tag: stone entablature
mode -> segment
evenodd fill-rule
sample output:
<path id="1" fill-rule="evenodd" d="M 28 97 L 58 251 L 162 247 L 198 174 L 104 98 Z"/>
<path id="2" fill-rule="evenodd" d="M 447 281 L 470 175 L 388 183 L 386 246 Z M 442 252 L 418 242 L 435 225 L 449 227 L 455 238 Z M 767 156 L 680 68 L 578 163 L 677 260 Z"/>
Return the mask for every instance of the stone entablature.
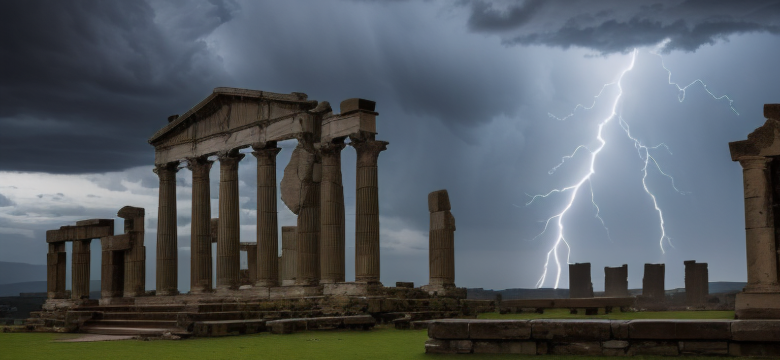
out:
<path id="1" fill-rule="evenodd" d="M 599 356 L 654 355 L 668 356 L 689 355 L 780 356 L 780 321 L 768 320 L 558 320 L 550 319 L 528 320 L 489 320 L 453 319 L 431 321 L 428 326 L 428 339 L 424 349 L 428 353 L 498 353 L 534 355 L 586 355 Z"/>

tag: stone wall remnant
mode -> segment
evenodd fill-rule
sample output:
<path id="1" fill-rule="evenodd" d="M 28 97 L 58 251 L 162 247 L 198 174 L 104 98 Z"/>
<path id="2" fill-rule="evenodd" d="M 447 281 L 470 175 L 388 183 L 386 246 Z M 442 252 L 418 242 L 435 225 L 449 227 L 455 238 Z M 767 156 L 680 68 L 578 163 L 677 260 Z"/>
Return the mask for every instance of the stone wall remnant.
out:
<path id="1" fill-rule="evenodd" d="M 450 213 L 451 207 L 447 190 L 443 189 L 429 193 L 428 198 L 428 207 L 430 214 L 429 247 L 429 284 L 432 288 L 437 287 L 444 289 L 454 287 L 455 285 L 454 233 L 456 229 L 455 220 L 454 216 Z"/>
<path id="2" fill-rule="evenodd" d="M 644 264 L 643 289 L 642 296 L 646 298 L 660 301 L 664 301 L 665 297 L 665 264 Z"/>
<path id="3" fill-rule="evenodd" d="M 591 263 L 576 263 L 572 264 L 569 264 L 569 298 L 590 298 L 594 297 L 593 288 L 591 278 Z"/>
<path id="4" fill-rule="evenodd" d="M 619 267 L 604 267 L 605 275 L 605 296 L 610 297 L 625 297 L 629 296 L 628 287 L 628 276 L 627 263 Z"/>
<path id="5" fill-rule="evenodd" d="M 691 305 L 696 305 L 705 303 L 709 294 L 708 279 L 708 263 L 698 263 L 694 260 L 684 261 L 685 269 L 685 278 L 686 304 Z"/>

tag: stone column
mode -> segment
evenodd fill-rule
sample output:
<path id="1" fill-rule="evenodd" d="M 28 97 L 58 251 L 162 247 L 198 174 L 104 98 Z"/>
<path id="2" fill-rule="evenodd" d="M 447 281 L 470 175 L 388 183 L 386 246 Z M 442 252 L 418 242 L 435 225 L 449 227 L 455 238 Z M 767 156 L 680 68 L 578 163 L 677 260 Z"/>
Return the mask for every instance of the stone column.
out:
<path id="1" fill-rule="evenodd" d="M 256 286 L 267 287 L 278 286 L 278 232 L 277 209 L 276 158 L 281 149 L 274 143 L 268 147 L 261 149 L 257 149 L 252 153 L 257 159 L 257 238 L 256 269 L 257 279 Z"/>
<path id="2" fill-rule="evenodd" d="M 593 298 L 594 296 L 591 278 L 591 263 L 575 263 L 573 264 L 569 264 L 569 289 L 570 291 L 569 298 Z"/>
<path id="3" fill-rule="evenodd" d="M 48 243 L 47 264 L 47 295 L 49 299 L 62 299 L 66 297 L 66 273 L 67 255 L 65 251 L 65 242 Z"/>
<path id="4" fill-rule="evenodd" d="M 124 251 L 124 286 L 123 297 L 132 297 L 143 296 L 146 291 L 146 255 L 144 242 L 145 238 L 145 210 L 141 208 L 125 206 L 118 212 L 117 216 L 124 219 L 124 232 L 131 235 L 133 239 L 133 243 L 131 248 Z"/>
<path id="5" fill-rule="evenodd" d="M 454 264 L 454 232 L 456 229 L 455 220 L 450 211 L 451 207 L 447 191 L 445 190 L 440 190 L 429 193 L 428 198 L 428 206 L 430 214 L 429 243 L 429 285 L 440 287 L 447 287 L 454 286 L 455 269 Z"/>
<path id="6" fill-rule="evenodd" d="M 759 156 L 744 156 L 738 159 L 743 169 L 743 175 L 744 189 L 747 268 L 748 283 L 744 291 L 749 293 L 774 292 L 779 292 L 777 271 L 775 234 L 773 210 L 772 206 L 773 200 L 769 177 L 770 173 L 768 168 L 771 158 Z"/>
<path id="7" fill-rule="evenodd" d="M 72 255 L 72 289 L 71 298 L 76 299 L 89 298 L 90 272 L 90 246 L 91 240 L 73 240 Z"/>
<path id="8" fill-rule="evenodd" d="M 322 180 L 320 186 L 320 254 L 321 276 L 320 283 L 333 283 L 345 281 L 345 218 L 344 199 L 341 168 L 341 151 L 346 145 L 342 143 L 330 143 L 325 145 L 320 149 L 322 157 Z"/>
<path id="9" fill-rule="evenodd" d="M 156 278 L 156 295 L 178 295 L 177 278 L 178 280 L 177 265 L 177 221 L 176 198 L 176 173 L 178 169 L 178 162 L 172 162 L 162 165 L 157 165 L 155 171 L 160 179 L 158 211 Z"/>
<path id="10" fill-rule="evenodd" d="M 665 264 L 644 264 L 643 288 L 642 297 L 653 299 L 660 301 L 665 301 Z"/>
<path id="11" fill-rule="evenodd" d="M 388 142 L 372 140 L 356 140 L 351 143 L 357 153 L 356 186 L 356 221 L 355 242 L 356 252 L 355 267 L 356 281 L 373 283 L 380 281 L 380 257 L 378 183 L 378 175 L 377 162 L 380 151 L 386 150 Z"/>
<path id="12" fill-rule="evenodd" d="M 111 298 L 122 297 L 123 291 L 124 265 L 124 251 L 115 251 L 106 249 L 109 244 L 101 244 L 103 248 L 101 255 L 101 298 Z"/>
<path id="13" fill-rule="evenodd" d="M 293 285 L 295 284 L 297 268 L 297 241 L 296 226 L 282 226 L 282 260 L 281 269 L 282 276 L 281 285 L 286 286 Z"/>
<path id="14" fill-rule="evenodd" d="M 217 250 L 217 289 L 237 289 L 240 284 L 240 233 L 239 210 L 238 173 L 238 163 L 245 155 L 236 153 L 220 155 L 219 220 Z"/>
<path id="15" fill-rule="evenodd" d="M 191 246 L 191 293 L 203 293 L 212 291 L 212 254 L 210 222 L 211 217 L 210 196 L 210 172 L 213 162 L 204 157 L 188 159 L 188 169 L 192 171 L 192 179 L 193 183 L 192 194 Z"/>
<path id="16" fill-rule="evenodd" d="M 627 278 L 628 275 L 627 270 L 627 264 L 625 264 L 620 267 L 604 267 L 605 275 L 605 297 L 629 297 Z"/>
<path id="17" fill-rule="evenodd" d="M 303 193 L 301 204 L 297 220 L 297 256 L 296 285 L 318 285 L 320 276 L 319 234 L 320 216 L 320 184 L 317 182 L 306 180 L 301 185 Z"/>

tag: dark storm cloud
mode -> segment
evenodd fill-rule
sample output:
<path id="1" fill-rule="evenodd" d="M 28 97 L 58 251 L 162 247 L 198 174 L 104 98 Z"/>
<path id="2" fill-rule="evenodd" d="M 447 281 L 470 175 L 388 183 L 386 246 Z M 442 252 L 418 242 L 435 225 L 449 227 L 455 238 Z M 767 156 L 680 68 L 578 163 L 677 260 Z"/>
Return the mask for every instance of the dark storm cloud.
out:
<path id="1" fill-rule="evenodd" d="M 150 163 L 153 152 L 145 140 L 165 123 L 166 116 L 175 109 L 186 109 L 208 93 L 225 75 L 220 58 L 213 54 L 204 38 L 231 18 L 237 7 L 227 0 L 213 0 L 200 3 L 183 2 L 99 1 L 5 1 L 0 3 L 0 99 L 0 170 L 41 171 L 67 173 L 98 172 L 123 169 L 131 166 Z"/>
<path id="2" fill-rule="evenodd" d="M 756 32 L 780 33 L 780 1 L 753 1 L 749 2 L 692 0 L 672 2 L 644 1 L 604 1 L 598 2 L 576 1 L 550 1 L 528 0 L 520 3 L 476 1 L 469 3 L 472 10 L 467 24 L 472 31 L 500 34 L 505 44 L 514 45 L 542 45 L 565 48 L 575 46 L 593 49 L 604 54 L 627 51 L 634 47 L 654 45 L 669 39 L 664 51 L 678 50 L 693 51 L 704 45 L 712 44 L 731 35 Z"/>

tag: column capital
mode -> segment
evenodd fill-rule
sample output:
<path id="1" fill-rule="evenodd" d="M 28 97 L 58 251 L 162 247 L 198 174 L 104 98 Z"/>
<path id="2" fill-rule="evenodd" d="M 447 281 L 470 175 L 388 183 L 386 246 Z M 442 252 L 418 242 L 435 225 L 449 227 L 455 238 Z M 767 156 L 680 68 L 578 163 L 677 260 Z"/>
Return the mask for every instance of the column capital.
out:
<path id="1" fill-rule="evenodd" d="M 745 169 L 765 169 L 770 162 L 772 161 L 772 157 L 756 156 L 743 156 L 737 159 L 744 170 Z"/>
<path id="2" fill-rule="evenodd" d="M 229 151 L 231 152 L 226 152 L 218 154 L 217 156 L 221 166 L 226 166 L 228 167 L 237 166 L 240 161 L 245 157 L 245 155 L 237 152 Z"/>
<path id="3" fill-rule="evenodd" d="M 204 171 L 208 172 L 211 168 L 214 162 L 215 161 L 208 160 L 208 156 L 197 157 L 187 158 L 187 164 L 186 168 L 195 173 L 196 172 Z"/>
<path id="4" fill-rule="evenodd" d="M 342 142 L 337 143 L 329 142 L 324 144 L 320 148 L 320 152 L 323 157 L 339 155 L 342 150 L 348 145 Z"/>
<path id="5" fill-rule="evenodd" d="M 179 161 L 174 161 L 176 162 L 171 162 L 163 164 L 155 164 L 155 168 L 152 171 L 160 177 L 178 172 L 179 168 L 178 169 Z"/>
<path id="6" fill-rule="evenodd" d="M 389 142 L 385 141 L 371 140 L 358 140 L 350 142 L 350 144 L 357 152 L 357 167 L 368 166 L 375 166 L 380 152 L 386 150 Z"/>
<path id="7" fill-rule="evenodd" d="M 259 164 L 264 165 L 276 165 L 275 159 L 277 155 L 281 150 L 281 148 L 275 147 L 256 148 L 252 148 L 255 150 L 251 154 L 257 158 Z"/>

